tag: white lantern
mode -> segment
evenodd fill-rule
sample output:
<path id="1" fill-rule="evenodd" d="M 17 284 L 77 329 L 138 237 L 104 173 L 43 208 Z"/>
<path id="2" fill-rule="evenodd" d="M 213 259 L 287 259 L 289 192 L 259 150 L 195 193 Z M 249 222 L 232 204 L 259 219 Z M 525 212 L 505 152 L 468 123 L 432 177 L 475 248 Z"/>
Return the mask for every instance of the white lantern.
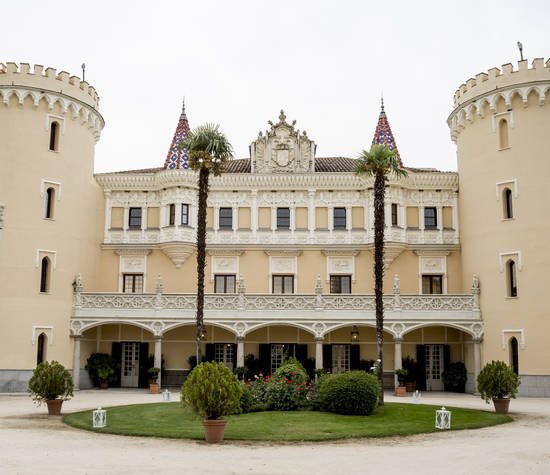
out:
<path id="1" fill-rule="evenodd" d="M 435 423 L 435 427 L 439 429 L 450 429 L 451 427 L 451 411 L 447 411 L 444 406 L 441 409 L 436 411 Z"/>
<path id="2" fill-rule="evenodd" d="M 421 394 L 417 389 L 413 394 L 413 403 L 418 404 L 420 404 L 421 400 Z"/>
<path id="3" fill-rule="evenodd" d="M 164 403 L 165 402 L 169 402 L 170 400 L 170 394 L 168 390 L 169 389 L 165 389 L 165 390 L 162 394 Z"/>
<path id="4" fill-rule="evenodd" d="M 98 409 L 93 411 L 93 427 L 96 428 L 101 428 L 106 426 L 106 410 L 102 410 L 100 406 Z"/>

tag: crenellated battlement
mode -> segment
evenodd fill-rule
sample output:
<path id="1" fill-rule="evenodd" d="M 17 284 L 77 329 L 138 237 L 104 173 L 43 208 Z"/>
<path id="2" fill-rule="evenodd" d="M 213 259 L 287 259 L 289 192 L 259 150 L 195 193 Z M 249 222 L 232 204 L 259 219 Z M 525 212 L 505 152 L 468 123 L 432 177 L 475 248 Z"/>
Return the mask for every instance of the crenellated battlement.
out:
<path id="1" fill-rule="evenodd" d="M 454 95 L 454 107 L 456 108 L 468 101 L 480 95 L 500 89 L 515 85 L 550 80 L 550 59 L 544 62 L 544 58 L 535 58 L 529 68 L 528 60 L 518 61 L 518 66 L 516 70 L 511 63 L 503 64 L 502 69 L 496 68 L 489 69 L 487 73 L 482 72 L 469 79 L 457 89 Z"/>
<path id="2" fill-rule="evenodd" d="M 48 67 L 44 69 L 43 65 L 34 65 L 32 72 L 31 65 L 27 63 L 20 63 L 19 67 L 16 62 L 7 62 L 6 64 L 0 63 L 0 86 L 7 85 L 15 87 L 20 86 L 33 88 L 37 88 L 44 91 L 50 91 L 70 96 L 88 105 L 94 109 L 98 109 L 99 103 L 99 96 L 93 86 L 76 76 L 70 76 L 69 72 L 63 71 L 57 72 L 55 68 Z"/>

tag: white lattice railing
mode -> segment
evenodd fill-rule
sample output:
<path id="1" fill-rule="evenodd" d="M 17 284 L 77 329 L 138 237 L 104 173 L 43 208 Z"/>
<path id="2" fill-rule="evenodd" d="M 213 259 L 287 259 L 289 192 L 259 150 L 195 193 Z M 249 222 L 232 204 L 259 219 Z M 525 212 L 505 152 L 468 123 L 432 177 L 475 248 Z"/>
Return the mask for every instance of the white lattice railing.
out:
<path id="1" fill-rule="evenodd" d="M 251 311 L 274 310 L 328 310 L 341 311 L 345 310 L 374 311 L 375 307 L 374 295 L 356 294 L 292 294 L 288 295 L 268 294 L 253 294 L 238 293 L 234 294 L 205 294 L 205 310 L 236 310 Z M 90 293 L 77 291 L 75 295 L 75 309 L 121 309 L 194 310 L 196 306 L 196 294 L 173 294 L 151 293 L 138 294 L 118 293 Z M 472 311 L 477 309 L 474 295 L 411 295 L 389 294 L 384 296 L 384 309 L 390 311 L 417 311 L 421 312 Z"/>

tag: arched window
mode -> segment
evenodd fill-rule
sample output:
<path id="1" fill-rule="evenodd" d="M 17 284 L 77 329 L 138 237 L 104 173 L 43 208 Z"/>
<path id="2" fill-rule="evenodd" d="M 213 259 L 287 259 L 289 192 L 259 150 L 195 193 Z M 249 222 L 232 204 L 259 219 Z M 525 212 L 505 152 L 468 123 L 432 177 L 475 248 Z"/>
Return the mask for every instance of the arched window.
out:
<path id="1" fill-rule="evenodd" d="M 49 257 L 44 257 L 41 262 L 41 273 L 40 288 L 40 292 L 44 293 L 49 291 L 50 263 Z"/>
<path id="2" fill-rule="evenodd" d="M 53 212 L 54 202 L 55 192 L 54 188 L 48 188 L 46 192 L 45 201 L 45 218 L 49 219 L 53 218 Z"/>
<path id="3" fill-rule="evenodd" d="M 503 210 L 505 219 L 509 219 L 513 218 L 513 209 L 512 196 L 512 192 L 509 188 L 505 188 L 503 191 L 503 205 L 504 209 Z"/>
<path id="4" fill-rule="evenodd" d="M 513 337 L 509 340 L 510 358 L 510 365 L 514 372 L 518 375 L 519 375 L 518 352 L 518 343 L 517 338 Z"/>
<path id="5" fill-rule="evenodd" d="M 46 342 L 47 338 L 45 334 L 41 333 L 38 338 L 37 343 L 37 365 L 41 363 L 46 360 Z"/>
<path id="6" fill-rule="evenodd" d="M 59 133 L 59 126 L 58 122 L 54 121 L 50 123 L 50 135 L 49 150 L 53 151 L 57 151 L 58 149 Z"/>
<path id="7" fill-rule="evenodd" d="M 507 277 L 507 281 L 508 291 L 507 293 L 509 297 L 517 297 L 517 287 L 516 266 L 515 261 L 509 260 L 506 265 Z"/>
<path id="8" fill-rule="evenodd" d="M 498 126 L 499 136 L 499 147 L 500 149 L 504 149 L 509 147 L 508 126 L 508 121 L 505 119 L 501 119 L 499 122 Z"/>

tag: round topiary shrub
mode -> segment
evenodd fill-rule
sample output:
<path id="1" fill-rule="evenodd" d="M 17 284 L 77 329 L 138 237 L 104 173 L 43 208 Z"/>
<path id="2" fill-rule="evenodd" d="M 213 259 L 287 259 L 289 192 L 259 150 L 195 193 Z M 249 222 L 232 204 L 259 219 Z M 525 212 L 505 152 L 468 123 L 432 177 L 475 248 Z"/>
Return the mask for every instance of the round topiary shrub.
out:
<path id="1" fill-rule="evenodd" d="M 214 420 L 229 415 L 241 412 L 241 398 L 243 390 L 236 376 L 222 363 L 206 362 L 199 365 L 191 372 L 181 390 L 181 397 L 182 405 L 188 405 L 204 419 L 209 420 Z"/>
<path id="2" fill-rule="evenodd" d="M 73 381 L 71 375 L 61 364 L 56 361 L 47 362 L 46 361 L 39 364 L 33 372 L 33 376 L 30 379 L 28 385 L 28 391 L 31 395 L 34 401 L 39 405 L 48 401 L 52 401 L 57 399 L 68 400 L 73 396 Z"/>
<path id="3" fill-rule="evenodd" d="M 520 382 L 519 378 L 509 366 L 503 361 L 494 360 L 484 366 L 477 378 L 477 383 L 481 398 L 488 403 L 494 399 L 515 398 L 517 393 Z"/>
<path id="4" fill-rule="evenodd" d="M 378 405 L 378 400 L 380 391 L 380 387 L 377 379 L 374 375 L 358 370 L 330 376 L 323 378 L 323 381 L 319 388 L 318 397 L 319 403 L 321 410 L 340 414 L 355 415 L 370 415 Z"/>

